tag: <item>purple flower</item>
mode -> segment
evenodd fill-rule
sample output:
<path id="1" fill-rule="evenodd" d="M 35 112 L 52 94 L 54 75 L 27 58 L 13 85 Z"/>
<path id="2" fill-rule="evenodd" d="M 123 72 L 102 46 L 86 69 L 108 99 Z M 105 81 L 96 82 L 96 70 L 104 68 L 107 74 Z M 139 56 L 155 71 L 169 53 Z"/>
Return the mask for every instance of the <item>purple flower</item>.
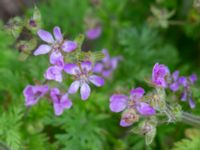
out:
<path id="1" fill-rule="evenodd" d="M 183 86 L 184 90 L 182 93 L 181 98 L 182 101 L 188 101 L 190 106 L 192 109 L 195 108 L 195 103 L 192 98 L 192 94 L 191 87 L 195 82 L 197 80 L 197 76 L 194 74 L 190 75 L 192 76 L 186 77 L 183 76 L 179 78 L 178 79 L 179 84 Z"/>
<path id="2" fill-rule="evenodd" d="M 53 88 L 52 90 L 51 88 L 50 95 L 53 101 L 53 104 L 55 115 L 59 116 L 60 115 L 64 112 L 65 109 L 67 109 L 71 108 L 72 104 L 71 100 L 69 98 L 67 93 L 63 95 L 62 96 L 58 88 Z"/>
<path id="3" fill-rule="evenodd" d="M 119 112 L 124 111 L 120 124 L 121 125 L 126 126 L 125 124 L 127 123 L 127 126 L 132 124 L 134 121 L 135 123 L 135 118 L 138 118 L 135 114 L 137 113 L 133 113 L 134 111 L 139 113 L 140 115 L 144 116 L 148 116 L 153 115 L 156 113 L 154 108 L 149 105 L 148 103 L 140 101 L 143 96 L 145 92 L 143 88 L 139 87 L 135 89 L 132 89 L 130 92 L 130 97 L 127 96 L 122 94 L 115 94 L 110 97 L 110 107 L 111 111 L 115 112 Z M 131 123 L 131 121 L 126 122 L 126 119 L 123 118 L 133 118 Z"/>
<path id="4" fill-rule="evenodd" d="M 188 101 L 191 108 L 194 108 L 195 106 L 195 104 L 193 100 L 192 99 L 192 93 L 190 89 L 193 84 L 194 84 L 197 79 L 197 78 L 196 74 L 193 74 L 188 77 L 183 76 L 179 77 L 179 72 L 177 69 L 171 76 L 171 84 L 170 82 L 169 88 L 174 92 L 178 91 L 181 86 L 182 86 L 184 91 L 182 92 L 181 96 L 181 100 L 184 101 Z"/>
<path id="5" fill-rule="evenodd" d="M 64 67 L 64 58 L 61 53 L 62 52 L 57 51 L 53 51 L 50 56 L 50 63 L 55 66 L 50 66 L 45 73 L 44 76 L 47 80 L 54 80 L 58 82 L 62 82 L 62 71 Z"/>
<path id="6" fill-rule="evenodd" d="M 101 34 L 102 30 L 100 26 L 96 26 L 98 27 L 92 28 L 86 31 L 86 36 L 89 40 L 93 40 L 98 38 Z"/>
<path id="7" fill-rule="evenodd" d="M 156 85 L 160 87 L 166 88 L 167 86 L 167 78 L 170 73 L 168 67 L 162 64 L 156 63 L 153 68 L 152 75 L 152 82 Z"/>
<path id="8" fill-rule="evenodd" d="M 173 82 L 170 84 L 169 88 L 174 92 L 176 92 L 179 88 L 180 85 L 179 80 L 179 71 L 177 71 L 179 70 L 175 71 L 172 75 Z"/>
<path id="9" fill-rule="evenodd" d="M 64 41 L 63 36 L 59 27 L 55 26 L 53 30 L 54 37 L 53 39 L 53 35 L 47 31 L 46 31 L 42 29 L 40 29 L 37 33 L 41 40 L 42 40 L 48 44 L 42 44 L 35 50 L 33 54 L 36 56 L 38 55 L 45 54 L 49 53 L 51 50 L 59 50 L 61 49 L 66 52 L 70 52 L 76 49 L 77 45 L 75 42 L 71 41 Z M 67 44 L 70 43 L 69 42 L 74 44 Z M 75 46 L 70 46 L 73 45 Z"/>
<path id="10" fill-rule="evenodd" d="M 54 80 L 58 82 L 62 82 L 62 70 L 64 70 L 60 67 L 58 66 L 50 66 L 45 73 L 44 76 L 47 80 Z"/>
<path id="11" fill-rule="evenodd" d="M 183 76 L 179 78 L 179 82 L 182 86 L 187 87 L 189 85 L 186 77 Z"/>
<path id="12" fill-rule="evenodd" d="M 85 61 L 78 65 L 76 64 L 72 64 L 70 63 L 65 65 L 64 67 L 64 71 L 69 74 L 74 76 L 75 81 L 73 82 L 72 83 L 69 88 L 68 91 L 70 94 L 73 94 L 77 92 L 80 86 L 80 89 L 81 99 L 84 100 L 88 99 L 89 96 L 91 91 L 89 84 L 90 82 L 96 86 L 99 87 L 104 85 L 104 79 L 96 75 L 93 75 L 92 72 L 92 66 L 91 62 L 87 61 Z"/>
<path id="13" fill-rule="evenodd" d="M 193 75 L 189 76 L 189 80 L 191 83 L 192 84 L 196 83 L 194 82 L 197 81 L 197 77 L 196 74 L 191 74 Z"/>
<path id="14" fill-rule="evenodd" d="M 96 73 L 100 73 L 102 76 L 106 78 L 111 76 L 112 72 L 117 68 L 118 62 L 123 58 L 119 57 L 113 57 L 111 58 L 107 50 L 105 49 L 103 49 L 102 52 L 103 52 L 105 56 L 102 60 L 101 62 L 97 62 L 94 67 L 93 71 Z"/>
<path id="15" fill-rule="evenodd" d="M 24 88 L 23 93 L 25 97 L 25 104 L 26 106 L 30 106 L 34 105 L 38 102 L 40 98 L 44 96 L 48 91 L 48 89 L 49 89 L 47 85 L 34 85 L 36 86 L 31 85 L 27 85 L 25 89 Z"/>

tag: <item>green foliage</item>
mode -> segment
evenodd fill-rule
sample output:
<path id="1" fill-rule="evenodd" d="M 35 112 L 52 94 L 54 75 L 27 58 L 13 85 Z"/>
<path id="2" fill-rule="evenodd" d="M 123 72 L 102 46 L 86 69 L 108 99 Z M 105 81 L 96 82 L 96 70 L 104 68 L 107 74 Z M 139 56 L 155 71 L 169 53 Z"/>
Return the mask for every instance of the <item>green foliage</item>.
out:
<path id="1" fill-rule="evenodd" d="M 60 1 L 54 0 L 52 0 L 45 3 L 43 5 L 39 5 L 40 10 L 44 20 L 42 20 L 46 23 L 43 25 L 49 29 L 52 29 L 55 25 L 59 25 L 62 29 L 65 29 L 65 32 L 74 36 L 78 34 L 76 33 L 82 33 L 83 29 L 83 24 L 84 16 L 89 5 L 89 4 L 88 0 L 81 1 L 79 0 L 68 0 L 67 2 L 64 0 L 58 0 Z"/>
<path id="2" fill-rule="evenodd" d="M 200 138 L 199 137 L 195 137 L 191 139 L 183 139 L 180 141 L 175 143 L 175 147 L 171 150 L 195 150 L 199 149 L 200 142 Z"/>
<path id="3" fill-rule="evenodd" d="M 50 145 L 48 145 L 48 139 L 46 135 L 42 134 L 33 134 L 29 137 L 31 138 L 29 138 L 25 141 L 27 145 L 24 146 L 24 149 L 27 150 L 37 150 L 35 149 L 40 150 L 45 150 L 49 149 L 50 150 Z"/>
<path id="4" fill-rule="evenodd" d="M 124 77 L 126 78 L 129 76 L 132 80 L 135 78 L 144 80 L 142 79 L 149 77 L 153 65 L 157 62 L 165 64 L 168 64 L 168 66 L 172 66 L 177 64 L 179 59 L 177 51 L 175 47 L 171 44 L 167 42 L 160 36 L 159 35 L 157 31 L 152 29 L 147 26 L 142 26 L 144 27 L 136 28 L 137 27 L 133 28 L 122 29 L 119 34 L 119 43 L 122 47 L 123 51 L 120 52 L 124 55 L 124 59 L 126 59 L 127 60 L 123 62 L 123 71 L 125 75 Z M 131 70 L 129 72 L 125 71 L 127 70 Z"/>
<path id="5" fill-rule="evenodd" d="M 98 122 L 105 118 L 100 115 L 94 118 L 93 115 L 89 114 L 86 115 L 86 112 L 74 110 L 74 111 L 67 115 L 69 117 L 65 117 L 65 119 L 61 118 L 60 121 L 62 121 L 61 125 L 61 129 L 65 131 L 61 133 L 56 135 L 56 137 L 61 145 L 65 145 L 63 149 L 70 150 L 72 149 L 76 150 L 83 149 L 87 149 L 102 150 L 106 147 L 102 146 L 105 144 L 106 139 L 105 134 L 106 136 L 106 131 L 99 126 Z M 79 141 L 79 144 L 77 144 L 77 141 Z"/>
<path id="6" fill-rule="evenodd" d="M 0 140 L 6 143 L 7 146 L 14 150 L 19 150 L 21 149 L 22 139 L 20 129 L 20 127 L 22 124 L 21 120 L 23 115 L 22 114 L 22 110 L 18 107 L 11 107 L 13 108 L 9 108 L 8 113 L 6 110 L 5 112 L 1 114 L 0 119 L 0 135 L 1 139 Z"/>
<path id="7" fill-rule="evenodd" d="M 200 134 L 199 130 L 195 129 L 187 129 L 186 131 L 186 135 L 188 138 L 181 139 L 181 140 L 175 143 L 174 144 L 174 148 L 173 146 L 172 150 L 198 150 L 200 145 Z"/>

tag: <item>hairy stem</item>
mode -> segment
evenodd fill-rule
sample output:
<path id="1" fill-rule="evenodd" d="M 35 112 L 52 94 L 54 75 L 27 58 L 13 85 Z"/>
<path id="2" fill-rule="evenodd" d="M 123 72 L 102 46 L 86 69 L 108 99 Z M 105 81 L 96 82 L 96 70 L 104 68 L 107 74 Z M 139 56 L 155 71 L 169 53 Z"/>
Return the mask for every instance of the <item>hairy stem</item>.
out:
<path id="1" fill-rule="evenodd" d="M 181 121 L 187 124 L 194 126 L 198 128 L 200 128 L 200 116 L 198 116 L 185 112 L 183 112 L 181 117 Z"/>

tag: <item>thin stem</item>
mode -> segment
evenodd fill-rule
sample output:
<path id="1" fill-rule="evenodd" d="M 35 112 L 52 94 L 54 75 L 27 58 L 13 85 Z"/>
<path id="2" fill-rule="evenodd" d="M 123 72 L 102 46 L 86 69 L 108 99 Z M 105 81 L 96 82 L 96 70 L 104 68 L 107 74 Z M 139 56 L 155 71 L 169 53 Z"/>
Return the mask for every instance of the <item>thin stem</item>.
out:
<path id="1" fill-rule="evenodd" d="M 194 126 L 198 128 L 200 128 L 200 116 L 198 116 L 185 112 L 183 112 L 181 117 L 181 121 L 187 124 Z"/>
<path id="2" fill-rule="evenodd" d="M 196 116 L 186 112 L 184 112 L 184 115 L 190 118 L 192 118 L 200 121 L 200 116 Z"/>
<path id="3" fill-rule="evenodd" d="M 169 23 L 171 25 L 184 25 L 186 22 L 175 20 L 170 20 Z"/>

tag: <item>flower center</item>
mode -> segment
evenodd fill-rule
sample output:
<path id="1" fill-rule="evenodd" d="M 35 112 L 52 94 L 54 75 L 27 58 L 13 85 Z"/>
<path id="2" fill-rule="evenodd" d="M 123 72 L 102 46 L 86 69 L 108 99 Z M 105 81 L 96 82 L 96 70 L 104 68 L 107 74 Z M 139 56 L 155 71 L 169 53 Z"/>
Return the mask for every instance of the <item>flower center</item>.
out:
<path id="1" fill-rule="evenodd" d="M 127 113 L 125 117 L 124 115 L 124 119 L 126 123 L 132 123 L 138 121 L 139 117 L 137 114 L 132 113 L 128 113 L 128 115 Z"/>
<path id="2" fill-rule="evenodd" d="M 89 74 L 87 70 L 85 69 L 80 68 L 80 72 L 79 70 L 75 70 L 76 74 L 75 78 L 79 80 L 81 84 L 86 83 L 90 82 L 89 81 L 88 77 L 89 79 Z"/>
<path id="3" fill-rule="evenodd" d="M 33 96 L 33 99 L 36 99 L 40 97 L 40 95 L 41 97 L 43 93 L 41 91 L 37 91 Z"/>
<path id="4" fill-rule="evenodd" d="M 132 108 L 135 107 L 136 103 L 135 101 L 131 100 L 128 101 L 128 106 Z"/>
<path id="5" fill-rule="evenodd" d="M 56 42 L 52 45 L 52 49 L 55 50 L 59 49 L 60 47 L 60 43 Z"/>

